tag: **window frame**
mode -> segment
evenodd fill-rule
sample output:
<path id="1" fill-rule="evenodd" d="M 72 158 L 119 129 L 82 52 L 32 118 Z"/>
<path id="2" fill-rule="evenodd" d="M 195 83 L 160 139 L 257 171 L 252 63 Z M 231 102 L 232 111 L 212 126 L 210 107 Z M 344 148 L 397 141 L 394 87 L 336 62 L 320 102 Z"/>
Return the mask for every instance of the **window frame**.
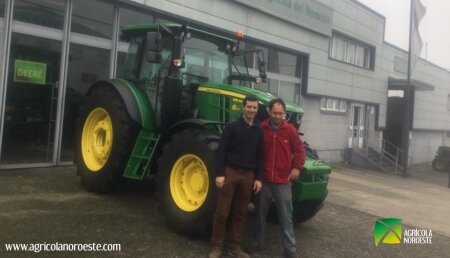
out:
<path id="1" fill-rule="evenodd" d="M 322 97 L 320 101 L 320 111 L 321 111 L 344 114 L 347 112 L 347 101 L 343 99 L 327 97 Z"/>
<path id="2" fill-rule="evenodd" d="M 364 42 L 336 31 L 333 31 L 332 35 L 330 38 L 329 59 L 364 69 L 374 71 L 375 63 L 375 55 L 376 47 Z M 363 50 L 358 54 L 358 48 Z M 362 55 L 363 60 L 357 60 Z"/>

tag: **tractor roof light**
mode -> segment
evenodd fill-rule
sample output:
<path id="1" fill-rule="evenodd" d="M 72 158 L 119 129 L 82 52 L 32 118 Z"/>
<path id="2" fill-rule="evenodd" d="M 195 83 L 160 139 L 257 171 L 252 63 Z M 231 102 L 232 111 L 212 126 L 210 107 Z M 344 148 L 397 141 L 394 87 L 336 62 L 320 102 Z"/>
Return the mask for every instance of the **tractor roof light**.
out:
<path id="1" fill-rule="evenodd" d="M 244 32 L 242 30 L 238 30 L 235 32 L 235 36 L 239 39 L 242 40 L 244 36 Z"/>
<path id="2" fill-rule="evenodd" d="M 173 59 L 172 64 L 173 62 L 173 65 L 177 67 L 181 67 L 182 63 L 182 60 L 180 59 Z"/>

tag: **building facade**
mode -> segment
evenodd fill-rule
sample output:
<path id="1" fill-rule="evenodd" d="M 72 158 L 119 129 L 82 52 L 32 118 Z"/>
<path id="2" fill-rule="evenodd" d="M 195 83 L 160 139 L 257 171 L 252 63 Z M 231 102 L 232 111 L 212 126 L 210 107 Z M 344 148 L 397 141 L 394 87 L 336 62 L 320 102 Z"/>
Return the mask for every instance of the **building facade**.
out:
<path id="1" fill-rule="evenodd" d="M 236 30 L 243 30 L 246 39 L 241 48 L 263 50 L 268 72 L 268 82 L 251 86 L 274 94 L 301 105 L 305 111 L 301 127 L 305 140 L 318 150 L 320 157 L 327 161 L 342 161 L 347 148 L 361 148 L 387 139 L 400 145 L 401 131 L 402 103 L 408 53 L 384 41 L 385 18 L 355 0 L 118 0 L 114 1 L 90 0 L 0 0 L 0 169 L 7 168 L 64 165 L 73 163 L 75 143 L 74 128 L 78 108 L 82 103 L 87 89 L 94 81 L 119 76 L 124 68 L 128 44 L 120 39 L 120 29 L 129 24 L 156 22 L 176 22 L 232 37 Z M 412 91 L 412 120 L 409 146 L 412 164 L 431 161 L 438 146 L 450 143 L 450 72 L 424 60 L 419 60 L 414 73 Z"/>

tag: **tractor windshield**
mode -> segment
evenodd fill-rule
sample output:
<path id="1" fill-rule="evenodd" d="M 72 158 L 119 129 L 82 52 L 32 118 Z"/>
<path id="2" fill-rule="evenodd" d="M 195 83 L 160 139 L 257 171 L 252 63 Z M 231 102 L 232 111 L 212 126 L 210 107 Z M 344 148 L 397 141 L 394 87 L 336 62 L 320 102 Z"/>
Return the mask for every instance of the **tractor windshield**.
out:
<path id="1" fill-rule="evenodd" d="M 193 34 L 191 39 L 185 41 L 183 46 L 185 67 L 180 70 L 183 81 L 184 79 L 184 84 L 209 82 L 218 83 L 225 83 L 229 75 L 228 60 L 228 56 L 224 53 L 223 48 L 224 43 L 213 39 L 208 39 L 208 35 L 199 35 Z"/>
<path id="2" fill-rule="evenodd" d="M 185 40 L 183 47 L 185 68 L 180 69 L 184 84 L 209 82 L 221 84 L 230 84 L 244 86 L 250 86 L 250 82 L 255 80 L 249 74 L 248 67 L 246 62 L 246 54 L 242 51 L 233 52 L 228 49 L 236 44 L 231 40 L 215 36 L 207 33 L 201 33 L 197 31 L 192 31 L 192 38 Z"/>

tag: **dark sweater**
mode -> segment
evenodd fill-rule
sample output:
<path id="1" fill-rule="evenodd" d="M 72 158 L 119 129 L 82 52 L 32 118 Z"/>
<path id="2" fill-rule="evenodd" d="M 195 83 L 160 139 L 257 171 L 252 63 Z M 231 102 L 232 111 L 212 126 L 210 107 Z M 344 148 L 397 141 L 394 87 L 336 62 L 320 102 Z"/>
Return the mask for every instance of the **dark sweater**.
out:
<path id="1" fill-rule="evenodd" d="M 225 166 L 228 166 L 235 169 L 251 170 L 255 171 L 255 177 L 258 181 L 262 179 L 264 148 L 263 130 L 259 123 L 255 120 L 251 126 L 241 117 L 225 126 L 220 142 L 218 150 L 218 167 L 217 176 L 224 176 Z"/>

